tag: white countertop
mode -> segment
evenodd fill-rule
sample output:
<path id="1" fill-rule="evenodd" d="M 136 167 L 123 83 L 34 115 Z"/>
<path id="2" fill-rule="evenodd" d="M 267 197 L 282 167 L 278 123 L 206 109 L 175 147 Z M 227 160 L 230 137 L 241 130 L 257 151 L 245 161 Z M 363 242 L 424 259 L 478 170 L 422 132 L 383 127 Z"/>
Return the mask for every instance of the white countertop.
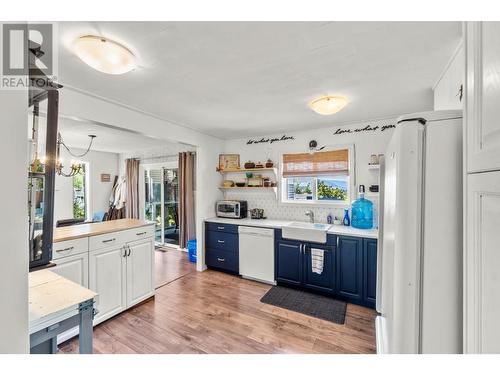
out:
<path id="1" fill-rule="evenodd" d="M 29 273 L 29 330 L 30 334 L 38 331 L 79 313 L 78 306 L 82 302 L 95 298 L 96 293 L 54 273 L 47 269 L 42 270 Z"/>
<path id="2" fill-rule="evenodd" d="M 245 219 L 235 219 L 214 217 L 204 221 L 208 222 L 249 226 L 271 228 L 281 229 L 282 227 L 298 221 L 266 219 L 256 220 L 247 218 Z M 378 239 L 378 229 L 371 229 L 367 230 L 354 228 L 350 226 L 337 225 L 333 225 L 328 231 L 329 234 L 334 234 L 351 236 Z"/>

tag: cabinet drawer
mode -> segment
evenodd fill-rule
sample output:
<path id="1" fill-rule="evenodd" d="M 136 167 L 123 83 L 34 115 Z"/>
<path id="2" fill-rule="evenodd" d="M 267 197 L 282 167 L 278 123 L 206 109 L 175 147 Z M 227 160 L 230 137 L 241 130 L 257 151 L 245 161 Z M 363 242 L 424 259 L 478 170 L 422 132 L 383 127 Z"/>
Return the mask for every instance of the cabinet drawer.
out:
<path id="1" fill-rule="evenodd" d="M 239 250 L 239 239 L 237 234 L 211 231 L 206 231 L 206 247 L 209 248 L 228 251 L 237 253 Z"/>
<path id="2" fill-rule="evenodd" d="M 228 224 L 207 222 L 206 225 L 206 231 L 222 232 L 238 234 L 238 225 Z"/>
<path id="3" fill-rule="evenodd" d="M 238 253 L 228 252 L 226 251 L 207 248 L 206 253 L 206 266 L 218 268 L 237 273 L 239 272 L 239 260 Z"/>
<path id="4" fill-rule="evenodd" d="M 127 238 L 126 231 L 118 231 L 116 232 L 108 233 L 106 234 L 89 237 L 89 250 L 92 251 L 99 249 L 108 248 L 112 248 L 120 245 L 125 243 Z"/>
<path id="5" fill-rule="evenodd" d="M 88 252 L 89 246 L 88 238 L 81 238 L 79 239 L 69 240 L 67 241 L 57 242 L 53 244 L 53 254 L 52 259 L 55 260 L 74 255 L 83 253 Z"/>
<path id="6" fill-rule="evenodd" d="M 154 228 L 153 224 L 148 226 L 140 227 L 123 231 L 123 238 L 125 242 L 130 242 L 154 237 Z"/>

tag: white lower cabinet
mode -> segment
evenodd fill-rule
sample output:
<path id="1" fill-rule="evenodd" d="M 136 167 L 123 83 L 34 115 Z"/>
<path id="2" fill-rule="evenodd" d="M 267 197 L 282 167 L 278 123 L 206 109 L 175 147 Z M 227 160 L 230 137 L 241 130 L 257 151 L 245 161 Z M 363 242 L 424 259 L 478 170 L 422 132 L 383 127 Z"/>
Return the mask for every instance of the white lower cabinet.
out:
<path id="1" fill-rule="evenodd" d="M 97 313 L 94 319 L 94 325 L 98 324 L 144 300 L 154 295 L 154 231 L 152 226 L 124 230 L 101 235 L 87 237 L 54 243 L 54 253 L 53 262 L 57 265 L 50 270 L 72 281 L 90 289 L 98 294 L 95 300 L 95 306 Z M 58 344 L 78 334 L 78 327 L 58 335 Z"/>
<path id="2" fill-rule="evenodd" d="M 52 271 L 67 279 L 87 288 L 89 287 L 88 280 L 89 271 L 88 266 L 88 252 L 85 253 L 69 256 L 55 260 L 54 262 L 56 266 L 50 269 Z"/>
<path id="3" fill-rule="evenodd" d="M 154 289 L 154 274 L 153 270 L 154 264 L 154 240 L 147 240 L 145 241 L 137 241 L 128 243 L 126 248 L 128 249 L 126 260 L 127 278 L 127 306 L 131 306 L 151 296 Z"/>
<path id="4" fill-rule="evenodd" d="M 124 310 L 127 306 L 126 299 L 127 273 L 126 272 L 126 252 L 123 245 L 115 247 L 99 249 L 90 252 L 89 268 L 89 289 L 97 293 L 95 307 L 98 312 L 94 319 L 94 324 L 97 324 Z"/>
<path id="5" fill-rule="evenodd" d="M 500 301 L 499 297 L 500 283 L 500 172 L 469 174 L 467 190 L 467 226 L 465 258 L 465 273 L 464 346 L 464 353 L 500 353 Z"/>

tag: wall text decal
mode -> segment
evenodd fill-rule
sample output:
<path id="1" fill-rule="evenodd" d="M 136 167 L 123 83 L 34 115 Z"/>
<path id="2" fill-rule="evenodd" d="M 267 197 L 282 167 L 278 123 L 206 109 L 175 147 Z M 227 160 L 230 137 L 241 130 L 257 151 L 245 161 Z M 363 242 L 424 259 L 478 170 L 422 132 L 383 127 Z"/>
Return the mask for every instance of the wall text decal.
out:
<path id="1" fill-rule="evenodd" d="M 285 134 L 279 138 L 262 138 L 257 140 L 255 139 L 249 139 L 246 144 L 249 145 L 253 144 L 268 143 L 272 144 L 273 143 L 282 141 L 295 140 L 295 137 L 291 136 L 288 136 Z"/>
<path id="2" fill-rule="evenodd" d="M 376 131 L 378 130 L 383 132 L 384 131 L 388 129 L 394 128 L 397 126 L 393 124 L 389 124 L 387 125 L 377 126 L 366 125 L 365 127 L 353 129 L 344 129 L 340 128 L 336 129 L 333 135 L 338 135 L 352 133 L 368 132 L 372 131 Z"/>

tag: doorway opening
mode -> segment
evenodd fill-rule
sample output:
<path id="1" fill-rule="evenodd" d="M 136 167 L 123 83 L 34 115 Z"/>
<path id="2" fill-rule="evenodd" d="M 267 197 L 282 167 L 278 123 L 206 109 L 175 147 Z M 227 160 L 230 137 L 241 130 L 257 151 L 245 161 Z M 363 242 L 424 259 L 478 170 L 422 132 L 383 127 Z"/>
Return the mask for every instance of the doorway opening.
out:
<path id="1" fill-rule="evenodd" d="M 145 166 L 144 171 L 144 189 L 145 193 L 144 202 L 145 211 L 144 213 L 145 219 L 155 222 L 155 241 L 158 246 L 162 246 L 179 247 L 179 235 L 180 231 L 179 218 L 179 192 L 178 167 L 166 166 Z"/>

